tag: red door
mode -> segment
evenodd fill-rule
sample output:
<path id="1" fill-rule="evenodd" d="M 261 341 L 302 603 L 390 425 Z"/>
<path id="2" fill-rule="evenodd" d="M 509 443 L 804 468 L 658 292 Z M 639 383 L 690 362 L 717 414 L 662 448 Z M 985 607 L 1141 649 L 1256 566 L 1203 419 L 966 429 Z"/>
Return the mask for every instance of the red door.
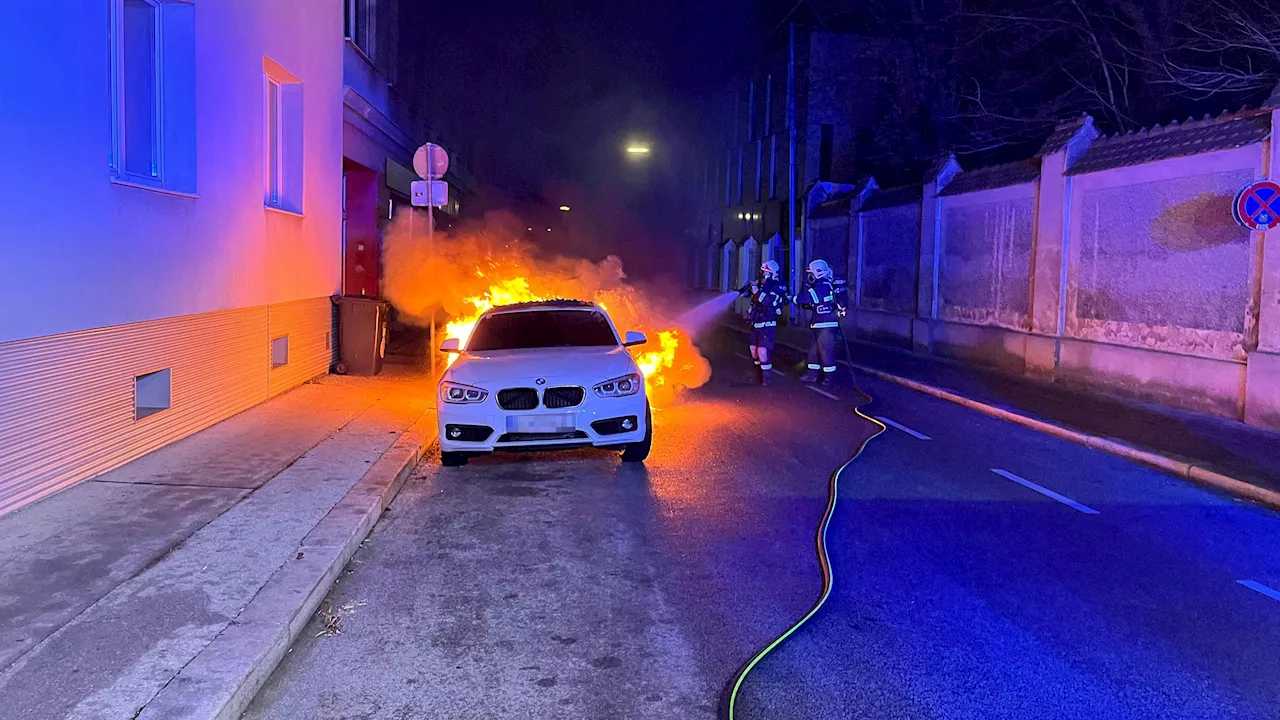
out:
<path id="1" fill-rule="evenodd" d="M 378 208 L 379 198 L 377 173 L 363 169 L 346 169 L 344 173 L 344 253 L 343 294 L 377 296 L 379 292 L 379 273 L 380 251 L 378 235 Z"/>

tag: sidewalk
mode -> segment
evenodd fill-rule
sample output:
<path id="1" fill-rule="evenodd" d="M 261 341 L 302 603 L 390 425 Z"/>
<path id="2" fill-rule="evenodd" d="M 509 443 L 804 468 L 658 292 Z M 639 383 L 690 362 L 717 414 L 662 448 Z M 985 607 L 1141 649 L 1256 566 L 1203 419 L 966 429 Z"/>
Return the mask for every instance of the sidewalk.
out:
<path id="1" fill-rule="evenodd" d="M 1094 437 L 1109 438 L 1181 463 L 1233 478 L 1274 493 L 1280 491 L 1280 434 L 1226 419 L 1100 395 L 990 369 L 917 354 L 867 342 L 850 341 L 855 364 L 918 383 L 922 383 L 995 408 Z M 778 329 L 778 343 L 798 352 L 807 351 L 810 335 L 806 328 L 784 327 Z M 730 320 L 728 327 L 745 334 L 742 322 Z M 844 349 L 836 351 L 843 361 Z"/>
<path id="2" fill-rule="evenodd" d="M 377 378 L 327 376 L 118 469 L 0 518 L 0 662 L 0 717 L 43 718 L 205 717 L 235 709 L 226 703 L 254 687 L 245 672 L 260 672 L 289 629 L 307 618 L 435 434 L 432 381 L 411 368 L 390 366 Z M 237 641 L 234 650 L 258 654 L 249 659 L 225 656 L 225 640 L 249 617 L 280 629 L 266 647 Z M 183 694 L 197 689 L 199 703 Z"/>

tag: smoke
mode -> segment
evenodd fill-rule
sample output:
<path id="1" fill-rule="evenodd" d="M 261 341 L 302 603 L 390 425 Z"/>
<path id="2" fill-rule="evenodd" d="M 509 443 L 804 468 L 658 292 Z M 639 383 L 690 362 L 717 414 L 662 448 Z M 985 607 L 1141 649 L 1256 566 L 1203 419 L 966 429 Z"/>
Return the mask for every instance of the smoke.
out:
<path id="1" fill-rule="evenodd" d="M 481 221 L 464 224 L 450 233 L 435 232 L 434 242 L 428 242 L 424 217 L 410 218 L 410 213 L 402 213 L 386 231 L 383 243 L 383 288 L 386 298 L 395 306 L 402 322 L 426 327 L 433 320 L 468 318 L 479 313 L 474 299 L 485 298 L 496 305 L 533 299 L 567 298 L 594 301 L 604 307 L 620 331 L 637 330 L 648 334 L 651 343 L 636 350 L 642 366 L 657 368 L 647 381 L 655 406 L 671 399 L 682 389 L 699 387 L 710 378 L 710 365 L 694 346 L 690 334 L 681 332 L 675 319 L 678 295 L 653 293 L 629 282 L 621 260 L 614 254 L 597 261 L 547 252 L 525 240 L 525 224 L 508 213 L 490 213 Z"/>

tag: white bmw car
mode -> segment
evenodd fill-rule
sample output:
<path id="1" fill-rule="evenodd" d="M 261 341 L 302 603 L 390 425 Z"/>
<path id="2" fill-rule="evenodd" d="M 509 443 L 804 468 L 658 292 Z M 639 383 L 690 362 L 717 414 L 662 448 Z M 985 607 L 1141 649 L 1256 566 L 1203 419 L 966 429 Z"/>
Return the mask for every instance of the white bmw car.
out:
<path id="1" fill-rule="evenodd" d="M 589 302 L 558 300 L 495 307 L 481 315 L 463 349 L 456 337 L 443 342 L 440 350 L 459 355 L 439 381 L 438 423 L 442 465 L 463 466 L 470 457 L 495 451 L 528 451 L 596 447 L 620 450 L 624 462 L 642 462 L 649 456 L 653 427 L 642 374 L 627 348 L 647 342 L 643 334 L 629 331 L 622 339 L 604 310 Z"/>

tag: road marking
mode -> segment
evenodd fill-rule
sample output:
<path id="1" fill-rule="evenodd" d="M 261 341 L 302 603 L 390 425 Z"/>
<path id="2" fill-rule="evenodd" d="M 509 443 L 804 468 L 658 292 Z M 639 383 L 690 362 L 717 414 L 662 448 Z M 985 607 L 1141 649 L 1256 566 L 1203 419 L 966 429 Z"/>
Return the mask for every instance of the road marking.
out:
<path id="1" fill-rule="evenodd" d="M 1071 507 L 1083 513 L 1092 515 L 1099 514 L 1097 510 L 1088 507 L 1073 500 L 1012 473 L 1001 469 L 991 469 L 992 472 L 1025 487 Z"/>
<path id="2" fill-rule="evenodd" d="M 827 392 L 819 388 L 812 385 L 804 386 L 811 390 L 827 397 L 833 400 L 839 401 L 841 398 L 833 394 Z"/>
<path id="3" fill-rule="evenodd" d="M 887 425 L 899 430 L 920 440 L 931 440 L 932 438 L 900 424 L 883 416 L 876 416 L 876 419 Z"/>
<path id="4" fill-rule="evenodd" d="M 745 359 L 754 361 L 754 358 L 742 353 L 734 353 L 739 357 Z"/>
<path id="5" fill-rule="evenodd" d="M 1280 601 L 1280 592 L 1272 588 L 1252 580 L 1239 580 L 1238 584 L 1255 591 L 1276 601 Z"/>
<path id="6" fill-rule="evenodd" d="M 785 377 L 787 375 L 786 374 L 776 369 L 771 369 L 771 372 L 781 377 Z"/>

